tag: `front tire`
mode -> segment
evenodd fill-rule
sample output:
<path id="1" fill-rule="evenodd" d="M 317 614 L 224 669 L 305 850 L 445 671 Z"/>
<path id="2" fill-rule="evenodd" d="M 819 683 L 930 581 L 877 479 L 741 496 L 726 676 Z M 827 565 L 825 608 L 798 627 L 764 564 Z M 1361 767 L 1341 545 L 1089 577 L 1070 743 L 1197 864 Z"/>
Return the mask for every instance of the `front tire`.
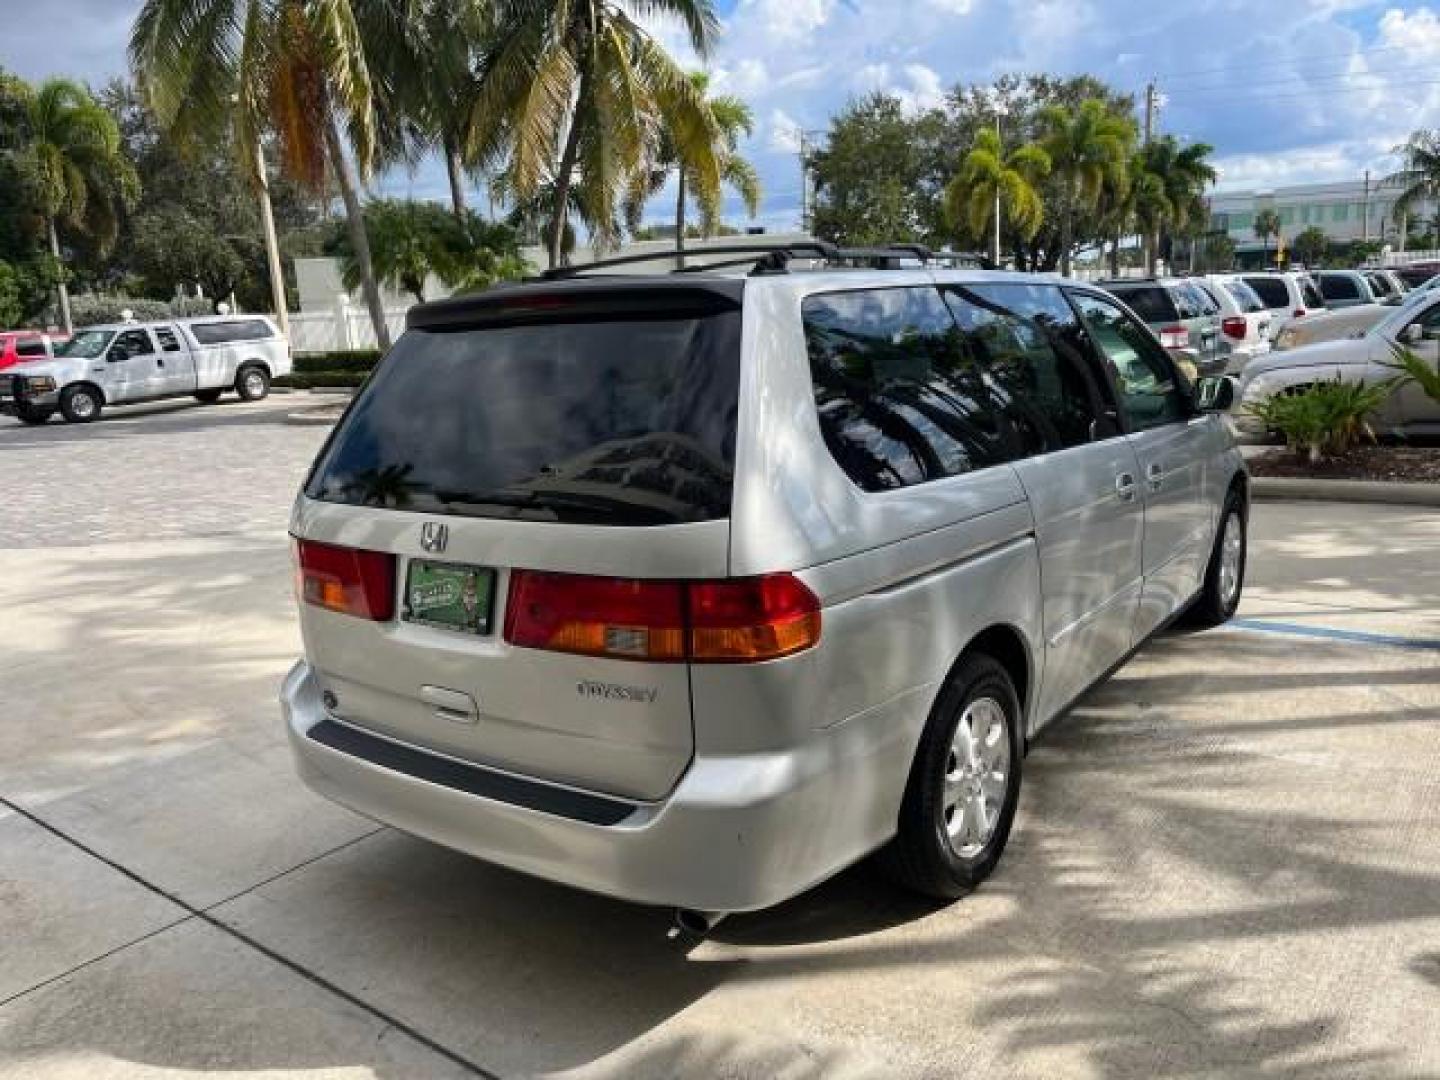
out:
<path id="1" fill-rule="evenodd" d="M 36 407 L 25 404 L 17 404 L 15 415 L 22 423 L 31 426 L 38 426 L 47 423 L 57 410 L 53 407 Z"/>
<path id="2" fill-rule="evenodd" d="M 1006 669 L 987 655 L 976 655 L 966 658 L 952 674 L 932 710 L 916 753 L 901 810 L 897 837 L 880 853 L 881 866 L 901 885 L 927 896 L 950 901 L 976 889 L 994 870 L 1006 845 L 1017 807 L 1021 778 L 1021 707 L 1016 689 Z"/>
<path id="3" fill-rule="evenodd" d="M 240 369 L 237 374 L 235 388 L 241 399 L 245 401 L 260 401 L 268 395 L 270 387 L 270 376 L 264 368 L 257 365 L 250 365 Z"/>
<path id="4" fill-rule="evenodd" d="M 103 400 L 98 390 L 90 386 L 82 384 L 68 387 L 62 392 L 60 400 L 60 410 L 65 420 L 70 423 L 89 423 L 99 418 L 103 405 Z"/>
<path id="5" fill-rule="evenodd" d="M 1192 622 L 1201 627 L 1213 627 L 1223 624 L 1233 616 L 1239 604 L 1242 592 L 1248 552 L 1247 523 L 1244 501 L 1238 491 L 1232 489 L 1225 500 L 1202 590 L 1191 611 Z"/>

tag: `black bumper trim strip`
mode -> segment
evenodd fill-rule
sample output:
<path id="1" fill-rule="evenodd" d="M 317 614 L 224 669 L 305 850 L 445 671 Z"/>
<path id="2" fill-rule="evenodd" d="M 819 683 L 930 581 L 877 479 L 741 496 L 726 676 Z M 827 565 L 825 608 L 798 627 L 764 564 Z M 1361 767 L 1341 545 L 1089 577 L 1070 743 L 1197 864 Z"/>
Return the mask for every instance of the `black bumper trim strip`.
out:
<path id="1" fill-rule="evenodd" d="M 306 734 L 314 742 L 377 766 L 456 791 L 594 825 L 613 826 L 634 813 L 635 805 L 602 796 L 579 792 L 470 765 L 370 734 L 327 718 L 314 725 Z"/>

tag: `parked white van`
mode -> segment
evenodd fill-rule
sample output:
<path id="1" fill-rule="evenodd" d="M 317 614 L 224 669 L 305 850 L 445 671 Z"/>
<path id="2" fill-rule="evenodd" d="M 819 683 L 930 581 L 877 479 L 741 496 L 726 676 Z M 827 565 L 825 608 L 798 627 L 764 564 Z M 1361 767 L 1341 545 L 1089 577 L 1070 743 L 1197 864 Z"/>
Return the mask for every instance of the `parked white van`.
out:
<path id="1" fill-rule="evenodd" d="M 84 423 L 95 420 L 105 406 L 191 395 L 205 403 L 216 401 L 224 391 L 233 389 L 244 401 L 259 400 L 268 394 L 272 379 L 292 371 L 289 344 L 269 318 L 246 315 L 147 323 L 133 322 L 80 329 L 68 342 L 56 347 L 54 360 L 28 364 L 0 375 L 0 412 L 14 415 L 27 424 L 44 424 L 59 410 L 67 422 Z"/>

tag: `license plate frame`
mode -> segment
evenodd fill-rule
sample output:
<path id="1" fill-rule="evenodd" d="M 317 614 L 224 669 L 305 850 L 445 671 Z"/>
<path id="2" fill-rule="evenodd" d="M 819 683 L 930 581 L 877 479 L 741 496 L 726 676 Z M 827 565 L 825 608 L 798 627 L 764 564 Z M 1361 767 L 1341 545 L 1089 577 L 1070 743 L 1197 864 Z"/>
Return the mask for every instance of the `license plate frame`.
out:
<path id="1" fill-rule="evenodd" d="M 412 624 L 477 637 L 489 636 L 493 631 L 497 570 L 491 567 L 412 558 L 407 565 L 405 586 L 402 598 L 402 620 Z M 473 583 L 473 607 L 466 602 L 466 586 Z"/>

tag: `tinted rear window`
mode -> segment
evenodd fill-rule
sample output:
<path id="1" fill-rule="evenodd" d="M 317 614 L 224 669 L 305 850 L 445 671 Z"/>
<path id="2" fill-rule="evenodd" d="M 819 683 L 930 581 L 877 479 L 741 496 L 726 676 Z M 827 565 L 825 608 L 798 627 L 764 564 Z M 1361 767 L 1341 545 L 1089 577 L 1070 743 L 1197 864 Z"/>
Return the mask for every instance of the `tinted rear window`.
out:
<path id="1" fill-rule="evenodd" d="M 338 429 L 306 485 L 309 497 L 327 501 L 434 513 L 608 525 L 654 525 L 717 519 L 729 516 L 738 408 L 740 312 L 730 301 L 720 310 L 718 300 L 658 314 L 475 328 L 409 330 L 386 357 Z"/>
<path id="2" fill-rule="evenodd" d="M 1253 288 L 1244 282 L 1239 280 L 1224 283 L 1223 287 L 1229 294 L 1242 311 L 1249 313 L 1259 312 L 1267 310 L 1265 304 Z"/>
<path id="3" fill-rule="evenodd" d="M 1123 287 L 1113 287 L 1105 286 L 1106 290 L 1110 292 L 1131 308 L 1140 319 L 1148 323 L 1174 322 L 1179 316 L 1176 307 L 1165 288 L 1158 286 Z"/>
<path id="4" fill-rule="evenodd" d="M 1326 300 L 1357 299 L 1361 296 L 1358 284 L 1347 275 L 1323 274 L 1320 279 L 1320 291 Z"/>
<path id="5" fill-rule="evenodd" d="M 1260 277 L 1247 277 L 1243 279 L 1257 294 L 1268 309 L 1284 309 L 1290 307 L 1289 294 L 1284 282 L 1276 278 Z"/>
<path id="6" fill-rule="evenodd" d="M 31 339 L 18 341 L 16 345 L 16 355 L 23 357 L 40 357 L 48 355 L 44 341 Z"/>
<path id="7" fill-rule="evenodd" d="M 237 320 L 224 322 L 191 324 L 190 331 L 198 342 L 203 345 L 213 345 L 233 342 L 268 339 L 274 335 L 268 324 L 260 320 Z"/>

